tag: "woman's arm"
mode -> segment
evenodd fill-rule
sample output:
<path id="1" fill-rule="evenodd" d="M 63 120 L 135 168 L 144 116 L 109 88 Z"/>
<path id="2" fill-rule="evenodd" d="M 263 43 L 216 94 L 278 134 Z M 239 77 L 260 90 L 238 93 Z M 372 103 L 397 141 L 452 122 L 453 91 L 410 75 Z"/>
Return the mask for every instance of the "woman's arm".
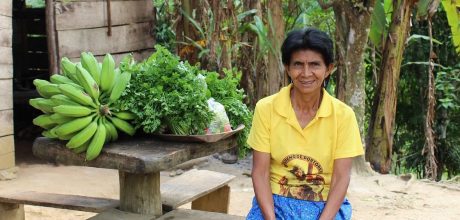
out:
<path id="1" fill-rule="evenodd" d="M 334 160 L 333 172 L 332 176 L 330 189 L 326 205 L 321 215 L 320 220 L 327 220 L 334 219 L 344 200 L 350 180 L 350 176 L 353 158 L 341 158 Z"/>
<path id="2" fill-rule="evenodd" d="M 256 198 L 265 220 L 275 220 L 274 205 L 270 183 L 270 154 L 254 150 L 253 151 L 253 161 L 252 176 L 253 186 L 255 193 Z"/>

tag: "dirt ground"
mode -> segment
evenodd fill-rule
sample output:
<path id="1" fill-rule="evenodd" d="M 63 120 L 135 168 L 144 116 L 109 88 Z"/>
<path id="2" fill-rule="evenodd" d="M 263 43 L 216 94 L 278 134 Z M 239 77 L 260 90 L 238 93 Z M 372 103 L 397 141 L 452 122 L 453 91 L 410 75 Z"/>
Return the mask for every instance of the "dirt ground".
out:
<path id="1" fill-rule="evenodd" d="M 353 219 L 370 219 L 374 220 L 387 219 L 411 219 L 415 220 L 428 219 L 438 219 L 455 220 L 460 219 L 460 183 L 434 183 L 430 182 L 398 177 L 391 175 L 377 175 L 366 177 L 353 175 L 347 196 L 353 205 Z M 37 191 L 111 198 L 117 199 L 119 194 L 118 183 L 118 174 L 115 170 L 69 166 L 56 166 L 38 161 L 18 162 L 18 178 L 10 181 L 0 181 L 0 193 L 30 190 Z M 250 177 L 251 159 L 247 158 L 231 165 L 224 164 L 216 158 L 211 156 L 196 165 L 195 168 L 212 170 L 232 174 L 238 177 L 230 183 L 231 190 L 230 207 L 229 213 L 234 215 L 245 216 L 250 208 L 252 199 L 254 195 Z M 93 213 L 29 206 L 25 206 L 27 220 L 74 220 L 85 219 L 94 215 Z M 161 173 L 162 182 L 170 179 L 170 171 Z M 180 208 L 191 208 L 189 203 Z"/>

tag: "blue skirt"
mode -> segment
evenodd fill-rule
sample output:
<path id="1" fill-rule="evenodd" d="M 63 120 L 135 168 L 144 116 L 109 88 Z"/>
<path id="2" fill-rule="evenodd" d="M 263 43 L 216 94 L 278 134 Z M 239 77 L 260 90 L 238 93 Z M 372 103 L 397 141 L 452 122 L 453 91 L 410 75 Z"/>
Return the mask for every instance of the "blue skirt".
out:
<path id="1" fill-rule="evenodd" d="M 317 202 L 311 201 L 294 199 L 274 194 L 273 195 L 275 214 L 277 220 L 318 220 L 325 206 L 326 202 Z M 351 205 L 347 199 L 345 199 L 340 208 L 336 216 L 335 215 L 335 220 L 350 220 L 352 213 L 352 209 Z M 262 220 L 264 219 L 260 208 L 255 197 L 254 198 L 252 203 L 252 207 L 248 214 L 246 218 L 248 220 Z"/>

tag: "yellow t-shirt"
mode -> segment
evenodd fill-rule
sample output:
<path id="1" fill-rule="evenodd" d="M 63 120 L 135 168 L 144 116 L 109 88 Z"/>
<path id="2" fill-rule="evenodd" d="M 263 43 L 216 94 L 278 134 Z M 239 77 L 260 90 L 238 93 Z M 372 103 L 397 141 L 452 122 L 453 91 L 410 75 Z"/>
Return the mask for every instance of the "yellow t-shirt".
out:
<path id="1" fill-rule="evenodd" d="M 334 159 L 354 157 L 364 153 L 357 122 L 353 110 L 345 104 L 330 95 L 324 90 L 321 104 L 314 118 L 303 130 L 299 124 L 291 104 L 290 95 L 291 85 L 283 88 L 278 93 L 260 100 L 256 106 L 251 129 L 247 142 L 253 149 L 261 152 L 270 153 L 271 157 L 270 181 L 272 193 L 293 198 L 314 201 L 326 201 L 329 191 L 333 168 Z"/>

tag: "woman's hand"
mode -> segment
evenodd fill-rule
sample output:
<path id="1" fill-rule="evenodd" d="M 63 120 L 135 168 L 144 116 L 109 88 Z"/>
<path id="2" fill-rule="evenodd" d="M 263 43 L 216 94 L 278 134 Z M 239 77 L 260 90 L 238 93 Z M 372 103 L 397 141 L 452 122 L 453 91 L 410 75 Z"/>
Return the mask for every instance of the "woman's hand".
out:
<path id="1" fill-rule="evenodd" d="M 275 220 L 274 205 L 272 193 L 270 183 L 270 161 L 271 157 L 269 153 L 260 152 L 253 149 L 253 161 L 252 176 L 253 186 L 256 198 L 265 220 Z"/>
<path id="2" fill-rule="evenodd" d="M 331 181 L 331 185 L 327 200 L 326 205 L 321 215 L 320 220 L 330 220 L 334 219 L 344 200 L 350 180 L 350 176 L 353 158 L 343 158 L 339 159 L 334 160 L 333 172 Z"/>

